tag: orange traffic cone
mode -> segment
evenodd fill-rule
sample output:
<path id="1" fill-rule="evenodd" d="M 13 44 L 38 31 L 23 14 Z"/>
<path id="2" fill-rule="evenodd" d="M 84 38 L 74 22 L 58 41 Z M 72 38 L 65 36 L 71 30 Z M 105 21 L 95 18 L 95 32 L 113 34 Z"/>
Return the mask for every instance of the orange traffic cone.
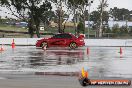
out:
<path id="1" fill-rule="evenodd" d="M 15 43 L 13 38 L 12 44 L 11 45 L 13 50 L 15 47 Z"/>

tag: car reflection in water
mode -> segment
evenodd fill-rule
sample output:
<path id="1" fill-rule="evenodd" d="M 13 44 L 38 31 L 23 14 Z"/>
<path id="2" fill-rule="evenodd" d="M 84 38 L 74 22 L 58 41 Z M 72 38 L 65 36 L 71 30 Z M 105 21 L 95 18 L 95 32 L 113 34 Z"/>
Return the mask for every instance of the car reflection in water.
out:
<path id="1" fill-rule="evenodd" d="M 80 50 L 76 51 L 75 50 L 71 51 L 67 50 L 69 51 L 65 51 L 57 50 L 59 51 L 55 50 L 55 52 L 53 49 L 52 51 L 48 51 L 44 52 L 45 51 L 41 52 L 43 51 L 39 52 L 30 52 L 28 53 L 32 56 L 37 56 L 35 57 L 29 57 L 29 63 L 31 67 L 38 66 L 49 66 L 64 65 L 69 65 L 78 63 L 81 59 L 82 61 L 84 57 L 84 51 Z"/>

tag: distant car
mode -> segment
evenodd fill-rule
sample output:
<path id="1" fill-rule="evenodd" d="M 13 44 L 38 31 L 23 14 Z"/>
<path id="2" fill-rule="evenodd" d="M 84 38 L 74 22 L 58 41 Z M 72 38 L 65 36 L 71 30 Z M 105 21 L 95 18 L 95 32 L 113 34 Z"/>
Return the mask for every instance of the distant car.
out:
<path id="1" fill-rule="evenodd" d="M 81 36 L 77 37 L 70 33 L 60 33 L 62 34 L 57 34 L 50 38 L 45 38 L 41 39 L 36 42 L 36 47 L 43 47 L 41 48 L 46 47 L 70 47 L 72 49 L 76 49 L 74 48 L 80 47 L 85 45 L 84 40 L 84 35 L 79 35 Z"/>

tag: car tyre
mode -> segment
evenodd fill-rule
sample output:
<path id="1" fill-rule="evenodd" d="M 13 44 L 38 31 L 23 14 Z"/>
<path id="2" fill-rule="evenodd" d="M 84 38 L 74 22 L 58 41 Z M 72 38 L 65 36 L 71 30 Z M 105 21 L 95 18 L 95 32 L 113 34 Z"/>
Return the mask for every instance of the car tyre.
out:
<path id="1" fill-rule="evenodd" d="M 77 44 L 75 42 L 71 42 L 69 46 L 71 48 L 69 49 L 73 49 L 77 48 Z"/>

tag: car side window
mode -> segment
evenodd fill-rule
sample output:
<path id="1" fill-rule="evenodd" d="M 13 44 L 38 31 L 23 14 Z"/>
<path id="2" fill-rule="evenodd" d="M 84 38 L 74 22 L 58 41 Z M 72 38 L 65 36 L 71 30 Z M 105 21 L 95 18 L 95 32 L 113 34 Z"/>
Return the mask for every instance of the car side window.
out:
<path id="1" fill-rule="evenodd" d="M 72 38 L 72 36 L 68 34 L 60 34 L 53 36 L 53 38 Z"/>
<path id="2" fill-rule="evenodd" d="M 72 36 L 68 34 L 64 34 L 63 33 L 62 38 L 72 38 Z"/>
<path id="3" fill-rule="evenodd" d="M 56 35 L 54 35 L 53 38 L 61 38 L 60 34 Z"/>

